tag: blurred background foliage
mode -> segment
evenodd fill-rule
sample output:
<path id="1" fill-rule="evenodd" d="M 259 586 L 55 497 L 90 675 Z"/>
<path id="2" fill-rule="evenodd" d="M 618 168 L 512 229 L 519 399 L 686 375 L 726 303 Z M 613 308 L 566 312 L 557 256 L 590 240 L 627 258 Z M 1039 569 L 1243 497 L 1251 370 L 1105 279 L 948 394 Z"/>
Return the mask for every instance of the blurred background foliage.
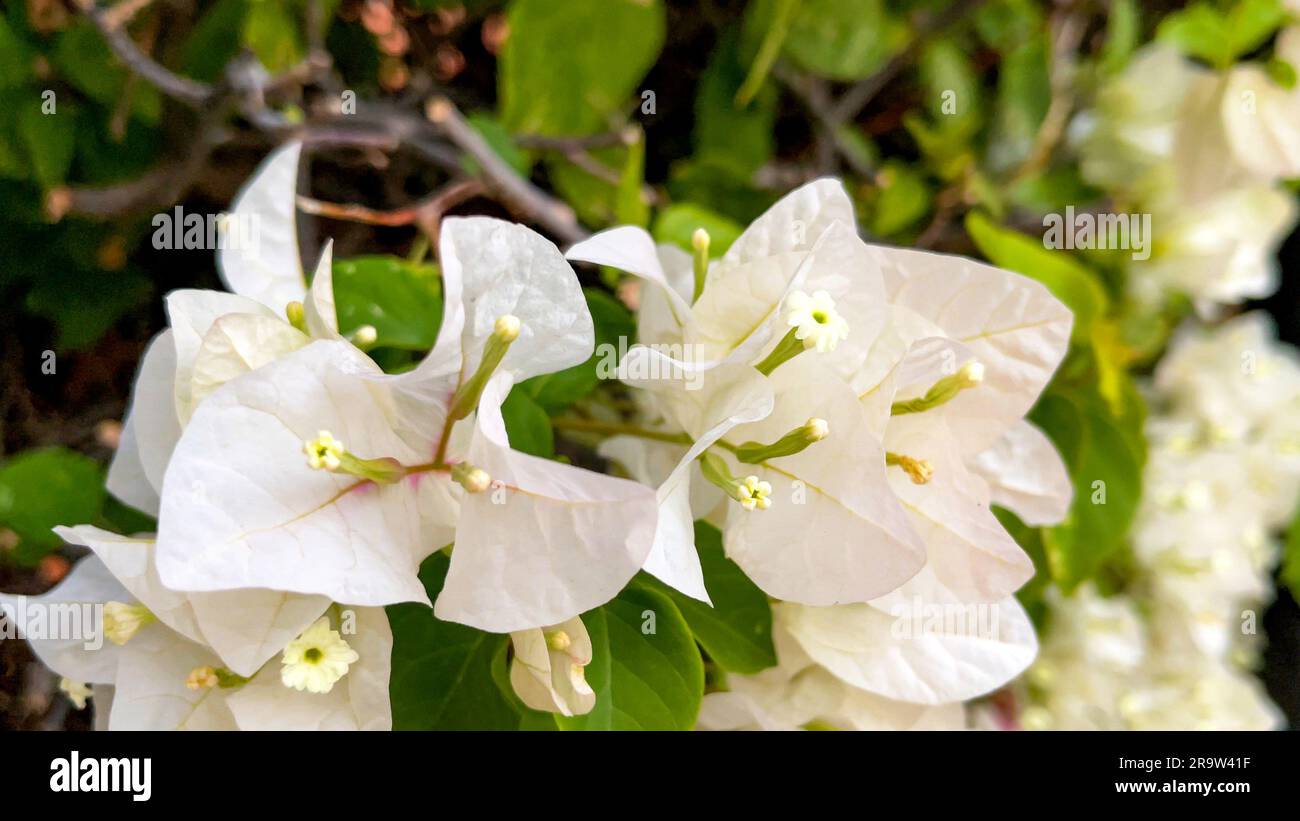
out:
<path id="1" fill-rule="evenodd" d="M 858 204 L 862 233 L 873 241 L 975 255 L 1043 281 L 1077 315 L 1071 354 L 1031 417 L 1056 441 L 1078 484 L 1072 515 L 1060 526 L 1035 530 L 999 512 L 1041 571 L 1021 595 L 1035 614 L 1046 586 L 1123 585 L 1128 557 L 1125 536 L 1141 492 L 1144 406 L 1133 378 L 1147 371 L 1188 306 L 1172 300 L 1160 313 L 1136 315 L 1126 308 L 1121 251 L 1048 251 L 1041 240 L 1042 214 L 1105 203 L 1059 148 L 1075 103 L 1123 68 L 1138 45 L 1159 37 L 1212 66 L 1224 66 L 1264 45 L 1286 17 L 1277 0 L 1218 3 L 869 0 L 124 0 L 89 12 L 88 0 L 5 0 L 0 22 L 0 302 L 5 308 L 0 340 L 0 586 L 33 593 L 61 578 L 72 555 L 48 529 L 54 524 L 93 521 L 123 532 L 148 529 L 151 522 L 104 495 L 103 476 L 142 346 L 164 323 L 161 295 L 176 287 L 218 287 L 211 250 L 163 250 L 151 243 L 153 217 L 178 205 L 192 213 L 218 213 L 270 147 L 294 135 L 313 145 L 303 248 L 333 236 L 342 330 L 370 323 L 379 332 L 374 357 L 398 369 L 433 342 L 442 299 L 430 249 L 438 217 L 449 212 L 489 213 L 529 222 L 561 243 L 614 224 L 642 224 L 660 240 L 686 246 L 696 227 L 708 228 L 716 255 L 783 192 L 820 175 L 839 175 Z M 556 455 L 548 417 L 602 390 L 593 361 L 515 390 L 505 409 L 513 440 L 538 455 Z M 1274 697 L 1296 716 L 1295 603 L 1283 593 L 1269 622 L 1283 625 L 1267 658 Z M 616 272 L 582 273 L 601 342 L 634 335 Z M 0 708 L 16 726 L 50 726 L 79 721 L 38 700 Z M 1267 305 L 1296 342 L 1297 286 L 1293 276 Z M 450 127 L 426 119 L 426 101 L 445 95 L 457 110 Z M 18 642 L 6 642 L 5 680 L 29 668 Z M 1107 481 L 1110 503 L 1104 509 L 1087 503 L 1095 479 Z M 445 569 L 426 564 L 427 583 L 438 587 Z M 23 686 L 4 684 L 2 699 L 26 698 Z M 625 596 L 665 596 L 644 585 Z M 1293 268 L 1294 236 L 1282 253 Z"/>

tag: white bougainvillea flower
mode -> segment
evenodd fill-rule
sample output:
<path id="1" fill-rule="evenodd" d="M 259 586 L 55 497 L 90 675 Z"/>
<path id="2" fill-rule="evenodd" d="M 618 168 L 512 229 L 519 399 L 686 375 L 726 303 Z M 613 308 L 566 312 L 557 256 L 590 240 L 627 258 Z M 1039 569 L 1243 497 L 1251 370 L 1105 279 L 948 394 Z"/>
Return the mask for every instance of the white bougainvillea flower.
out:
<path id="1" fill-rule="evenodd" d="M 970 468 L 989 484 L 991 502 L 1011 510 L 1026 524 L 1037 527 L 1059 523 L 1064 519 L 1073 497 L 1073 485 L 1062 460 L 1051 441 L 1036 426 L 1022 420 L 1006 431 L 992 447 L 976 455 L 970 463 Z"/>
<path id="2" fill-rule="evenodd" d="M 1210 319 L 1220 314 L 1222 305 L 1237 304 L 1247 299 L 1272 295 L 1278 284 L 1277 249 L 1296 223 L 1297 209 L 1294 197 L 1267 184 L 1255 184 L 1213 192 L 1194 205 L 1181 198 L 1164 199 L 1152 206 L 1152 223 L 1161 225 L 1160 246 L 1150 260 L 1136 263 L 1132 287 L 1136 298 L 1151 303 L 1165 289 L 1173 289 L 1190 295 L 1199 315 Z"/>
<path id="3" fill-rule="evenodd" d="M 569 716 L 586 714 L 595 706 L 595 693 L 586 682 L 584 669 L 592 658 L 592 644 L 581 618 L 575 617 L 559 625 L 514 632 L 511 636 L 514 653 L 510 668 L 510 680 L 513 689 L 525 705 L 533 709 Z"/>
<path id="4" fill-rule="evenodd" d="M 1227 74 L 1222 99 L 1224 124 L 1233 158 L 1260 180 L 1292 179 L 1300 176 L 1300 89 L 1280 87 L 1262 64 L 1246 62 L 1234 66 Z M 1291 26 L 1281 31 L 1275 42 L 1274 57 L 1293 66 L 1300 65 L 1300 26 Z"/>
<path id="5" fill-rule="evenodd" d="M 233 293 L 189 289 L 171 292 L 166 300 L 170 328 L 153 338 L 141 361 L 120 442 L 108 472 L 107 489 L 127 504 L 156 516 L 163 475 L 180 433 L 198 404 L 221 384 L 319 339 L 339 339 L 332 288 L 331 245 L 325 244 L 309 289 L 300 259 L 295 218 L 296 184 L 301 144 L 294 141 L 278 149 L 267 158 L 237 198 L 227 219 L 245 228 L 235 237 L 222 233 L 223 246 L 218 252 L 219 271 Z"/>
<path id="6" fill-rule="evenodd" d="M 651 546 L 656 516 L 653 494 L 644 487 L 511 450 L 500 409 L 514 381 L 577 364 L 593 352 L 593 326 L 574 273 L 551 243 L 528 229 L 486 217 L 445 220 L 439 241 L 446 309 L 437 343 L 423 362 L 405 375 L 389 376 L 346 341 L 320 341 L 225 383 L 199 405 L 180 439 L 165 478 L 158 536 L 160 573 L 169 585 L 188 592 L 259 588 L 320 595 L 337 602 L 364 606 L 428 600 L 415 571 L 429 552 L 455 541 L 451 567 L 436 610 L 438 617 L 501 633 L 560 623 L 613 597 L 644 562 Z M 313 469 L 302 449 L 323 431 L 344 445 L 352 468 L 336 471 Z M 475 402 L 458 425 L 452 403 L 465 395 Z M 489 378 L 479 368 L 491 343 L 496 359 Z"/>
<path id="7" fill-rule="evenodd" d="M 964 701 L 991 692 L 1015 678 L 1032 662 L 1038 649 L 1032 623 L 1013 596 L 994 603 L 964 602 L 936 580 L 928 567 L 897 591 L 869 603 L 816 608 L 788 602 L 775 605 L 775 617 L 811 659 L 847 684 L 880 696 L 909 703 L 934 705 Z"/>
<path id="8" fill-rule="evenodd" d="M 194 643 L 208 646 L 221 657 L 222 664 L 241 676 L 251 675 L 324 612 L 330 600 L 319 596 L 298 596 L 272 590 L 252 589 L 205 593 L 181 593 L 164 586 L 157 571 L 154 539 L 149 536 L 125 537 L 87 525 L 55 528 L 57 533 L 69 543 L 89 547 L 130 594 L 137 620 L 157 620 Z M 127 599 L 112 600 L 124 605 Z"/>
<path id="9" fill-rule="evenodd" d="M 95 635 L 53 639 L 25 635 L 40 660 L 66 679 L 91 683 L 97 728 L 118 730 L 391 729 L 388 684 L 392 639 L 384 611 L 373 607 L 349 610 L 350 640 L 359 657 L 343 682 L 328 694 L 302 693 L 282 685 L 274 661 L 244 677 L 225 668 L 221 659 L 208 647 L 175 631 L 162 614 L 166 612 L 160 605 L 157 619 L 145 625 L 122 646 L 103 641 L 102 626 L 95 624 Z M 0 596 L 0 605 L 16 613 L 25 607 L 57 604 L 103 608 L 109 602 L 143 606 L 96 555 L 79 561 L 62 583 L 41 597 Z M 129 587 L 145 590 L 151 582 L 135 576 Z M 167 618 L 179 624 L 179 613 L 171 612 Z"/>
<path id="10" fill-rule="evenodd" d="M 1112 190 L 1129 191 L 1159 183 L 1150 178 L 1172 155 L 1187 93 L 1194 81 L 1208 73 L 1187 58 L 1175 47 L 1160 43 L 1152 43 L 1138 51 L 1122 72 L 1100 88 L 1092 108 L 1078 115 L 1070 127 L 1070 140 L 1079 150 L 1081 174 L 1092 184 Z"/>
<path id="11" fill-rule="evenodd" d="M 683 534 L 657 540 L 654 556 L 668 558 L 646 569 L 685 593 L 706 600 L 691 539 L 691 463 L 723 436 L 730 444 L 775 442 L 814 417 L 828 421 L 834 451 L 861 455 L 860 460 L 833 460 L 829 445 L 756 466 L 729 464 L 739 486 L 750 475 L 771 487 L 767 509 L 727 506 L 727 550 L 767 592 L 826 603 L 845 599 L 865 600 L 891 590 L 920 568 L 923 553 L 899 506 L 886 489 L 883 452 L 866 439 L 867 423 L 847 388 L 837 383 L 834 373 L 817 367 L 817 357 L 834 348 L 841 370 L 850 370 L 864 361 L 885 319 L 884 288 L 866 247 L 854 234 L 852 205 L 839 182 L 823 179 L 792 192 L 754 222 L 719 260 L 692 273 L 690 258 L 672 249 L 657 247 L 643 230 L 625 227 L 605 232 L 569 250 L 569 258 L 620 267 L 645 279 L 638 319 L 640 341 L 619 364 L 620 379 L 651 394 L 666 429 L 686 433 L 695 447 L 670 451 L 681 458 L 669 479 L 660 485 L 661 533 Z M 773 380 L 759 378 L 753 367 L 779 350 L 789 334 L 788 355 L 813 340 L 812 350 L 775 370 Z M 629 441 L 619 440 L 620 462 L 646 464 Z M 774 394 L 794 397 L 784 413 L 770 417 Z M 789 504 L 793 485 L 813 499 L 807 508 Z M 640 448 L 660 451 L 673 446 L 649 441 Z M 679 379 L 654 378 L 660 374 L 686 375 L 688 390 Z M 818 400 L 834 406 L 833 411 L 816 412 Z"/>
<path id="12" fill-rule="evenodd" d="M 935 705 L 911 703 L 886 698 L 848 684 L 816 663 L 778 623 L 774 625 L 773 635 L 778 657 L 778 665 L 753 676 L 728 676 L 728 691 L 707 694 L 702 703 L 697 728 L 707 730 L 786 730 L 807 729 L 896 730 L 960 729 L 966 724 L 962 703 Z"/>

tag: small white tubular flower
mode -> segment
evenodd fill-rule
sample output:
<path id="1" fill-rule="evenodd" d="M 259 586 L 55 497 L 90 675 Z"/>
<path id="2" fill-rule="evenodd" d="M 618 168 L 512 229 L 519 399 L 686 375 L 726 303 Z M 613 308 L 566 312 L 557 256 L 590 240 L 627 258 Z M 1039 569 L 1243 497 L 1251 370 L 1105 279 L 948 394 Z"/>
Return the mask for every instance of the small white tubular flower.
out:
<path id="1" fill-rule="evenodd" d="M 217 687 L 219 680 L 215 668 L 209 665 L 201 665 L 192 669 L 186 677 L 185 684 L 188 689 L 196 691 Z"/>
<path id="2" fill-rule="evenodd" d="M 817 290 L 810 296 L 802 291 L 795 291 L 786 296 L 784 314 L 787 325 L 795 329 L 795 336 L 804 343 L 805 348 L 814 349 L 820 353 L 831 351 L 849 335 L 849 324 L 836 310 L 835 302 L 827 291 Z"/>
<path id="3" fill-rule="evenodd" d="M 78 711 L 85 708 L 87 699 L 93 695 L 92 688 L 85 683 L 73 680 L 65 676 L 60 679 L 59 688 L 69 699 Z"/>
<path id="4" fill-rule="evenodd" d="M 155 616 L 144 606 L 139 604 L 133 605 L 115 601 L 111 601 L 105 604 L 103 614 L 103 622 L 105 637 L 118 646 L 124 645 L 138 633 L 141 628 L 156 620 Z"/>
<path id="5" fill-rule="evenodd" d="M 510 681 L 516 694 L 530 708 L 570 716 L 588 713 L 595 705 L 595 694 L 585 679 L 585 667 L 592 659 L 592 644 L 581 618 L 576 617 L 558 625 L 515 632 L 511 636 L 514 653 L 510 669 Z"/>
<path id="6" fill-rule="evenodd" d="M 360 659 L 358 653 L 352 649 L 339 633 L 331 628 L 327 617 L 322 617 L 297 638 L 286 646 L 282 658 L 281 680 L 284 685 L 297 690 L 323 694 L 330 692 L 334 685 L 347 674 L 349 666 Z"/>
<path id="7" fill-rule="evenodd" d="M 749 475 L 743 480 L 740 489 L 749 496 L 739 502 L 746 511 L 767 510 L 771 505 L 772 486 L 769 482 L 761 481 L 756 475 Z"/>
<path id="8" fill-rule="evenodd" d="M 304 442 L 303 449 L 307 456 L 310 467 L 317 470 L 323 469 L 333 471 L 339 469 L 346 447 L 328 431 L 321 430 L 316 438 Z"/>

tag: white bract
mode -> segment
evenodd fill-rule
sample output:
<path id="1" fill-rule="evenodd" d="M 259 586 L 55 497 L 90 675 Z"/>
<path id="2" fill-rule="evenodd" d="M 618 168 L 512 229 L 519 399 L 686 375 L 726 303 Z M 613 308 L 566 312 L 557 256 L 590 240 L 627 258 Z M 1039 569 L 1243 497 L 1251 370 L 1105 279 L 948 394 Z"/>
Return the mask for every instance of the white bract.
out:
<path id="1" fill-rule="evenodd" d="M 233 242 L 218 251 L 219 272 L 234 293 L 181 289 L 166 296 L 170 327 L 152 340 L 141 361 L 119 445 L 108 473 L 108 490 L 128 504 L 157 516 L 163 477 L 179 435 L 202 400 L 227 381 L 319 339 L 339 339 L 332 287 L 330 244 L 324 247 L 309 290 L 300 262 L 294 214 L 300 143 L 290 143 L 270 155 L 234 202 L 228 219 L 242 225 L 256 226 L 257 243 Z"/>
<path id="2" fill-rule="evenodd" d="M 125 539 L 83 528 L 63 535 L 86 540 L 99 554 L 79 561 L 65 580 L 48 593 L 34 597 L 0 596 L 0 605 L 14 613 L 37 607 L 105 607 L 110 603 L 146 608 L 158 618 L 145 624 L 123 644 L 103 643 L 104 625 L 94 624 L 94 634 L 82 636 L 25 636 L 42 663 L 71 682 L 89 683 L 98 725 L 111 730 L 238 730 L 391 729 L 388 683 L 392 639 L 385 613 L 379 608 L 357 608 L 341 615 L 350 621 L 348 640 L 357 657 L 344 680 L 327 694 L 296 691 L 282 684 L 275 661 L 244 676 L 225 668 L 221 658 L 196 636 L 194 608 L 184 597 L 160 588 L 150 566 L 148 541 Z M 82 696 L 82 690 L 73 686 L 69 695 Z"/>
<path id="3" fill-rule="evenodd" d="M 170 587 L 194 592 L 260 588 L 321 597 L 344 604 L 379 606 L 405 601 L 430 603 L 415 571 L 430 552 L 455 542 L 452 563 L 435 612 L 441 618 L 503 633 L 561 623 L 612 598 L 645 561 L 655 528 L 654 494 L 638 485 L 511 450 L 500 409 L 514 383 L 580 363 L 593 352 L 593 325 L 573 271 L 552 244 L 530 230 L 494 219 L 466 218 L 443 221 L 440 244 L 445 311 L 436 346 L 412 372 L 389 376 L 346 340 L 320 340 L 226 383 L 203 400 L 183 432 L 165 476 L 158 537 L 160 574 Z"/>
<path id="4" fill-rule="evenodd" d="M 689 517 L 711 513 L 689 508 L 691 463 L 707 449 L 727 466 L 724 472 L 704 460 L 705 474 L 735 500 L 721 512 L 727 552 L 764 591 L 779 599 L 817 606 L 869 601 L 897 589 L 928 563 L 955 595 L 985 601 L 1003 600 L 1031 575 L 1031 564 L 990 513 L 991 490 L 974 468 L 994 480 L 1001 501 L 1029 509 L 1029 517 L 1041 521 L 1062 516 L 1071 492 L 1058 456 L 1042 436 L 1026 431 L 1022 418 L 1049 379 L 1068 346 L 1071 314 L 1039 284 L 1011 273 L 960 258 L 865 245 L 855 234 L 852 205 L 839 183 L 824 179 L 794 191 L 758 219 L 707 272 L 679 250 L 656 246 L 642 230 L 624 227 L 605 232 L 569 250 L 569 257 L 621 268 L 644 278 L 638 321 L 640 341 L 620 363 L 620 378 L 644 391 L 645 422 L 657 430 L 683 434 L 690 447 L 621 438 L 604 449 L 639 477 L 660 480 L 661 532 L 689 533 Z M 685 538 L 659 538 L 647 570 L 688 594 L 703 599 L 696 556 Z M 812 417 L 822 421 L 824 436 L 784 449 Z M 666 450 L 680 458 L 667 480 L 647 468 L 666 461 L 643 452 Z M 697 390 L 682 390 L 681 380 L 646 377 L 664 373 L 695 377 Z M 1042 498 L 1028 498 L 1027 486 L 1041 489 Z M 762 503 L 746 491 L 761 488 Z"/>
<path id="5" fill-rule="evenodd" d="M 585 679 L 585 668 L 592 660 L 592 644 L 582 619 L 575 617 L 559 625 L 511 633 L 514 654 L 510 666 L 510 679 L 513 690 L 525 705 L 533 709 L 570 716 L 588 713 L 595 706 L 596 695 Z"/>

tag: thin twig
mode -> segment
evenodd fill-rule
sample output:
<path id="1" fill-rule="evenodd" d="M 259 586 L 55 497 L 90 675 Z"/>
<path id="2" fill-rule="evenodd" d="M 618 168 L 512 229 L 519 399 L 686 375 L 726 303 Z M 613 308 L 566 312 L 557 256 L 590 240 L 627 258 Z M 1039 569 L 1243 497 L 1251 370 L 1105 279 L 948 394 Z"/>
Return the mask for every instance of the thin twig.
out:
<path id="1" fill-rule="evenodd" d="M 448 98 L 439 96 L 430 100 L 426 106 L 426 116 L 448 139 L 472 158 L 481 170 L 489 187 L 494 190 L 510 205 L 527 215 L 552 234 L 566 243 L 575 243 L 589 235 L 579 224 L 572 208 L 546 194 L 520 175 L 502 159 L 468 122 Z"/>
<path id="2" fill-rule="evenodd" d="M 1054 149 L 1066 130 L 1073 105 L 1073 86 L 1076 68 L 1075 53 L 1079 47 L 1086 29 L 1086 20 L 1079 12 L 1053 15 L 1053 32 L 1051 69 L 1049 77 L 1050 93 L 1049 107 L 1037 132 L 1029 153 L 1024 161 L 1011 176 L 1007 185 L 1011 187 L 1041 171 L 1049 163 Z"/>
<path id="3" fill-rule="evenodd" d="M 210 102 L 216 93 L 212 85 L 178 75 L 158 63 L 138 48 L 125 29 L 110 14 L 111 10 L 100 9 L 93 0 L 73 0 L 77 6 L 92 22 L 100 32 L 113 52 L 130 70 L 139 75 L 167 96 L 199 110 Z"/>
<path id="4" fill-rule="evenodd" d="M 572 150 L 589 150 L 622 145 L 632 145 L 637 139 L 636 128 L 627 128 L 620 130 L 585 136 L 567 137 L 554 137 L 539 135 L 519 135 L 514 138 L 515 143 L 522 148 L 565 153 Z"/>
<path id="5" fill-rule="evenodd" d="M 342 204 L 323 201 L 301 195 L 297 196 L 297 206 L 305 213 L 340 220 L 385 227 L 398 227 L 418 224 L 423 215 L 436 214 L 440 216 L 455 206 L 484 192 L 483 184 L 476 179 L 458 181 L 439 190 L 430 196 L 405 207 L 388 210 L 378 210 L 355 204 Z"/>

